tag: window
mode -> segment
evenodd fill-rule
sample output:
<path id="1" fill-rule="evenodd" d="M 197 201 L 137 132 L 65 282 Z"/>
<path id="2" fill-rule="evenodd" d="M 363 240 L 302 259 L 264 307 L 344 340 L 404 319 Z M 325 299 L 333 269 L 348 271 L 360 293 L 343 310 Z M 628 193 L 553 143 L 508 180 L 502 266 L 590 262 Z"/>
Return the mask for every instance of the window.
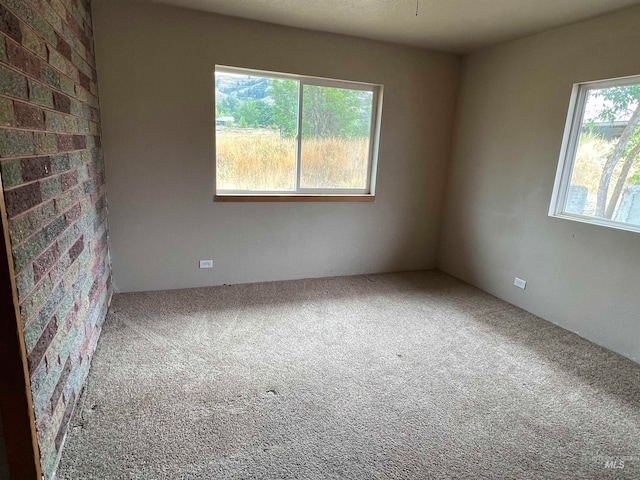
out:
<path id="1" fill-rule="evenodd" d="M 550 211 L 549 215 L 600 225 L 640 232 L 640 76 L 611 80 L 576 84 L 572 94 Z"/>
<path id="2" fill-rule="evenodd" d="M 292 200 L 369 201 L 374 199 L 376 157 L 381 108 L 382 87 L 377 85 L 217 66 L 215 73 L 216 200 L 229 201 Z"/>

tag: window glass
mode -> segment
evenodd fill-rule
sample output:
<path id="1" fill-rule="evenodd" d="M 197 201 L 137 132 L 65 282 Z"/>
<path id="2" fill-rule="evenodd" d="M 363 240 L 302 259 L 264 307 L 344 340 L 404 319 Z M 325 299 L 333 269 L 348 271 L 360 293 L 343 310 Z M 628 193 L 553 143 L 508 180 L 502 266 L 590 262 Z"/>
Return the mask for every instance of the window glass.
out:
<path id="1" fill-rule="evenodd" d="M 640 225 L 640 79 L 624 79 L 620 80 L 577 85 L 573 110 L 568 113 L 572 119 L 570 131 L 565 133 L 565 144 L 556 183 L 557 204 L 552 214 L 577 218 L 584 221 L 628 229 L 637 229 Z"/>
<path id="2" fill-rule="evenodd" d="M 224 67 L 217 67 L 215 78 L 216 192 L 220 193 L 285 194 L 368 194 L 372 192 L 371 178 L 375 162 L 373 157 L 377 126 L 376 102 L 380 91 L 380 86 L 335 80 Z"/>
<path id="3" fill-rule="evenodd" d="M 296 163 L 296 122 L 298 106 L 298 85 L 295 81 L 245 75 L 218 73 L 216 77 L 216 174 L 217 188 L 224 190 L 273 191 L 293 191 L 295 187 Z"/>
<path id="4" fill-rule="evenodd" d="M 301 163 L 300 184 L 302 188 L 320 189 L 324 188 L 355 189 L 365 189 L 367 184 L 367 174 L 368 166 L 373 93 L 369 91 L 362 91 L 311 85 L 304 85 L 303 93 Z"/>

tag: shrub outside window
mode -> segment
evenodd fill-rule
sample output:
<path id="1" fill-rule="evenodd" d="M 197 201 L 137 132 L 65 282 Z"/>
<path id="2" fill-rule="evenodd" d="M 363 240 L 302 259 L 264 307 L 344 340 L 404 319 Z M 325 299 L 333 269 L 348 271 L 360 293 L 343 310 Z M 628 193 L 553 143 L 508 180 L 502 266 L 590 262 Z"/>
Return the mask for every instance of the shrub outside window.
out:
<path id="1" fill-rule="evenodd" d="M 578 84 L 574 85 L 559 162 L 549 215 L 553 216 L 622 229 L 640 232 L 640 76 Z"/>
<path id="2" fill-rule="evenodd" d="M 338 200 L 373 198 L 381 106 L 382 87 L 377 85 L 312 77 L 217 66 L 215 73 L 216 200 L 232 200 L 236 197 L 258 200 L 262 197 L 290 197 L 294 199 L 332 197 Z"/>

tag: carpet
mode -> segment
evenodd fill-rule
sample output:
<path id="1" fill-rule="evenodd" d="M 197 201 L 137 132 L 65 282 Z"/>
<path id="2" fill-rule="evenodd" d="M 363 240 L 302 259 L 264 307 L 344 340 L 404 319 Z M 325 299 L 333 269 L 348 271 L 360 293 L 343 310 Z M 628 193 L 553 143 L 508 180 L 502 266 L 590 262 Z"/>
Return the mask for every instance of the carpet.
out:
<path id="1" fill-rule="evenodd" d="M 458 280 L 436 271 L 428 271 L 289 281 L 116 295 L 105 323 L 82 399 L 72 420 L 57 475 L 58 480 L 101 479 L 503 479 L 640 478 L 640 366 Z"/>

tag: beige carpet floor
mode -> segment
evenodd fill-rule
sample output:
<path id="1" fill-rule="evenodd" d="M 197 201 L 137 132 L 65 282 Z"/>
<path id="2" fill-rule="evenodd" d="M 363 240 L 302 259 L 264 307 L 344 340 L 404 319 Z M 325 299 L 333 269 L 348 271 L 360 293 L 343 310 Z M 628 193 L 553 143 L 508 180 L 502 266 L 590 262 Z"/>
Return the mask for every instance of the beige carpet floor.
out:
<path id="1" fill-rule="evenodd" d="M 116 295 L 93 362 L 86 390 L 72 421 L 57 479 L 70 479 L 528 479 L 640 478 L 640 366 L 440 272 L 432 271 L 293 281 Z"/>

